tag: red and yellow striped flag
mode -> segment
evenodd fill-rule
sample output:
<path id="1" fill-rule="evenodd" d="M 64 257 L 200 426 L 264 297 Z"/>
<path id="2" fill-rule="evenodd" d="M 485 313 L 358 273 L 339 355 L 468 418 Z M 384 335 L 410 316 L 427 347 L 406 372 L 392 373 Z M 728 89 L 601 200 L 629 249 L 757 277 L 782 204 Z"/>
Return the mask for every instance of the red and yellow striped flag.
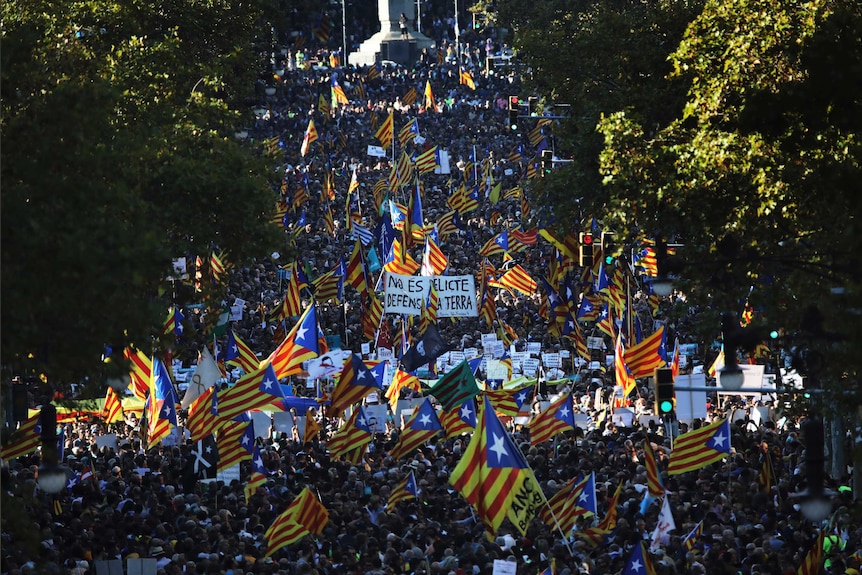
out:
<path id="1" fill-rule="evenodd" d="M 33 452 L 41 445 L 39 421 L 41 412 L 38 412 L 19 424 L 19 428 L 10 436 L 8 443 L 0 448 L 0 457 L 5 461 L 9 461 L 16 458 Z"/>
<path id="2" fill-rule="evenodd" d="M 269 557 L 282 547 L 296 542 L 309 533 L 321 534 L 329 520 L 328 512 L 309 488 L 305 487 L 284 512 L 277 517 L 263 535 L 267 541 L 267 549 L 265 557 Z"/>
<path id="3" fill-rule="evenodd" d="M 117 393 L 112 387 L 108 387 L 102 412 L 104 418 L 104 422 L 109 424 L 124 421 L 124 414 L 120 398 Z"/>

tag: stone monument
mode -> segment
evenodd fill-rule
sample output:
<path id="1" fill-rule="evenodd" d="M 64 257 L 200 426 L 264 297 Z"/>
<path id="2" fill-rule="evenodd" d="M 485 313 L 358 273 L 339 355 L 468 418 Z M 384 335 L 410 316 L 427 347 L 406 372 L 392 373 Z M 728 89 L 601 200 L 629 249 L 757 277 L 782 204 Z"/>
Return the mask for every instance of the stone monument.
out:
<path id="1" fill-rule="evenodd" d="M 389 60 L 405 66 L 409 66 L 418 61 L 423 48 L 434 48 L 434 41 L 421 33 L 415 30 L 416 13 L 414 0 L 378 0 L 378 14 L 381 26 L 380 31 L 370 37 L 361 44 L 358 51 L 350 53 L 348 57 L 348 63 L 352 65 L 361 66 L 371 65 L 378 61 Z M 409 21 L 408 28 L 408 38 L 404 39 L 400 31 L 399 18 L 403 12 Z"/>

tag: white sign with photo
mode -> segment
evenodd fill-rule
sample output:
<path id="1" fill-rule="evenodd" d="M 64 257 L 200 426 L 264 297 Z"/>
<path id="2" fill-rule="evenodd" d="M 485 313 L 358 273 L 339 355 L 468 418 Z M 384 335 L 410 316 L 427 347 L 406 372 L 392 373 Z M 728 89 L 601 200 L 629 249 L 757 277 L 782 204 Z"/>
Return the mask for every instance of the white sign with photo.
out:
<path id="1" fill-rule="evenodd" d="M 367 145 L 367 156 L 386 158 L 388 153 L 382 147 L 371 145 Z"/>

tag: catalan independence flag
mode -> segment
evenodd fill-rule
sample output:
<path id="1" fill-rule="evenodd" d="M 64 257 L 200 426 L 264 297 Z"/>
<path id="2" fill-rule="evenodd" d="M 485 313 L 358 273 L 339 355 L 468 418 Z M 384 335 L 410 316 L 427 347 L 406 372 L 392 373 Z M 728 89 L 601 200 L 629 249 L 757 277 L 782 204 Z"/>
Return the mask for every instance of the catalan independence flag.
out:
<path id="1" fill-rule="evenodd" d="M 222 418 L 233 419 L 246 411 L 268 409 L 282 410 L 284 393 L 271 363 L 243 376 L 229 389 L 220 393 L 218 406 L 219 414 Z"/>
<path id="2" fill-rule="evenodd" d="M 269 357 L 261 363 L 261 367 L 271 363 L 275 372 L 276 378 L 280 379 L 298 373 L 302 372 L 301 363 L 319 356 L 318 327 L 316 306 L 313 302 L 307 308 L 283 341 Z"/>
<path id="3" fill-rule="evenodd" d="M 476 403 L 476 399 L 472 397 L 461 405 L 451 410 L 441 410 L 438 416 L 444 428 L 447 438 L 455 437 L 467 433 L 471 433 L 475 428 L 477 424 Z"/>
<path id="4" fill-rule="evenodd" d="M 216 432 L 223 421 L 218 417 L 218 408 L 217 391 L 213 386 L 205 390 L 200 396 L 193 401 L 189 408 L 186 428 L 189 432 L 193 442 L 199 441 Z"/>
<path id="5" fill-rule="evenodd" d="M 430 399 L 426 397 L 424 402 L 417 408 L 406 425 L 396 445 L 390 452 L 393 459 L 398 460 L 410 454 L 416 449 L 438 435 L 443 429 Z"/>
<path id="6" fill-rule="evenodd" d="M 555 401 L 545 410 L 538 414 L 530 423 L 530 427 L 531 445 L 537 445 L 543 442 L 551 439 L 556 435 L 563 432 L 574 429 L 574 408 L 571 394 L 566 393 Z"/>
<path id="7" fill-rule="evenodd" d="M 484 398 L 480 405 L 476 430 L 461 459 L 450 475 L 449 481 L 474 508 L 490 533 L 496 533 L 504 519 L 508 517 L 518 529 L 523 531 L 541 507 L 547 503 L 535 480 L 532 471 L 497 417 L 488 399 Z M 520 504 L 512 505 L 517 500 Z"/>
<path id="8" fill-rule="evenodd" d="M 177 424 L 177 405 L 179 401 L 176 390 L 168 374 L 167 367 L 156 357 L 153 361 L 153 375 L 151 379 L 149 402 L 149 409 L 147 413 L 148 433 L 148 445 L 152 447 L 169 435 Z"/>
<path id="9" fill-rule="evenodd" d="M 417 156 L 415 162 L 417 171 L 421 174 L 431 173 L 432 172 L 441 165 L 441 157 L 439 147 L 435 145 Z"/>
<path id="10" fill-rule="evenodd" d="M 337 460 L 341 455 L 345 455 L 349 452 L 367 445 L 372 439 L 372 434 L 368 419 L 365 410 L 362 406 L 357 406 L 349 418 L 343 425 L 327 442 L 327 447 L 330 452 L 330 460 Z"/>
<path id="11" fill-rule="evenodd" d="M 677 475 L 691 471 L 695 471 L 720 460 L 730 454 L 731 442 L 730 424 L 728 418 L 714 422 L 699 429 L 690 431 L 679 436 L 674 443 L 670 458 L 668 470 L 668 475 Z"/>
<path id="12" fill-rule="evenodd" d="M 391 492 L 387 501 L 386 506 L 387 510 L 393 509 L 398 502 L 410 499 L 414 499 L 418 496 L 419 492 L 413 471 L 411 471 Z"/>
<path id="13" fill-rule="evenodd" d="M 373 391 L 382 389 L 374 375 L 358 354 L 351 354 L 344 362 L 335 387 L 332 393 L 332 399 L 327 411 L 327 417 L 339 417 L 346 409 L 362 400 L 367 395 Z"/>
<path id="14" fill-rule="evenodd" d="M 231 330 L 228 332 L 227 351 L 226 349 L 225 363 L 230 364 L 237 365 L 247 373 L 250 373 L 257 370 L 259 365 L 260 361 L 248 345 Z"/>
<path id="15" fill-rule="evenodd" d="M 251 461 L 252 469 L 248 482 L 244 485 L 244 493 L 246 501 L 250 500 L 260 487 L 266 484 L 267 478 L 267 471 L 264 465 L 258 445 L 254 445 L 253 448 Z"/>

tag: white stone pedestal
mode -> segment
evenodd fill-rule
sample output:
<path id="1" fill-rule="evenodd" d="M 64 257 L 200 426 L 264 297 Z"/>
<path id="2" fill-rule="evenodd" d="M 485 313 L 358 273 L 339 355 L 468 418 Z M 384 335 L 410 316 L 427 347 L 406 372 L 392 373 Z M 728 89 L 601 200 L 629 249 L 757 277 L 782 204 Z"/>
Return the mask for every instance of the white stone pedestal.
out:
<path id="1" fill-rule="evenodd" d="M 411 0 L 378 0 L 378 13 L 381 26 L 381 30 L 362 43 L 358 51 L 350 53 L 348 57 L 348 63 L 357 66 L 367 66 L 383 60 L 390 60 L 405 66 L 409 66 L 418 61 L 423 48 L 434 48 L 433 40 L 414 30 L 415 26 L 415 2 Z M 400 14 L 404 13 L 410 22 L 409 39 L 403 39 L 400 31 L 399 22 Z"/>

